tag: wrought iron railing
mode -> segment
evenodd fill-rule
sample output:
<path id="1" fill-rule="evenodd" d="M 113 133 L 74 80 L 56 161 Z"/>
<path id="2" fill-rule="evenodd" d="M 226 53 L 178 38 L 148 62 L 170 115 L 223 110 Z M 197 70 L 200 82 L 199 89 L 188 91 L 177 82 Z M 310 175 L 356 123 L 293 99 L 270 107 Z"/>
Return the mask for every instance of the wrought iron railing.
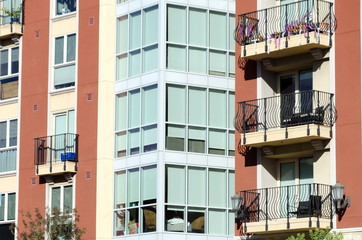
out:
<path id="1" fill-rule="evenodd" d="M 286 229 L 290 229 L 290 224 L 289 220 L 292 218 L 309 218 L 309 225 L 311 228 L 312 218 L 316 218 L 318 228 L 319 226 L 319 219 L 330 219 L 330 226 L 332 229 L 332 221 L 335 210 L 332 194 L 332 186 L 314 183 L 312 184 L 305 184 L 268 188 L 240 191 L 241 202 L 237 212 L 237 220 L 243 223 L 265 221 L 266 231 L 268 228 L 268 221 L 276 219 L 287 219 Z"/>
<path id="2" fill-rule="evenodd" d="M 59 162 L 64 162 L 64 172 L 66 169 L 66 162 L 69 161 L 75 162 L 75 165 L 77 169 L 78 155 L 78 141 L 79 135 L 71 133 L 66 133 L 64 134 L 60 134 L 56 135 L 37 138 L 33 139 L 35 140 L 34 159 L 34 163 L 37 167 L 37 173 L 38 171 L 38 166 L 48 164 L 50 168 L 50 172 L 52 172 L 52 164 Z"/>
<path id="3" fill-rule="evenodd" d="M 316 38 L 320 34 L 327 34 L 330 36 L 333 34 L 336 27 L 336 21 L 333 12 L 333 3 L 321 0 L 303 0 L 297 2 L 264 9 L 248 13 L 242 14 L 238 16 L 238 24 L 234 33 L 234 38 L 239 44 L 244 46 L 251 43 L 260 42 L 265 42 L 265 51 L 268 51 L 268 41 L 272 41 L 274 38 L 275 43 L 280 43 L 280 38 L 285 37 L 285 45 L 288 46 L 288 37 L 295 34 L 304 34 L 308 41 L 312 33 Z M 332 45 L 331 36 L 329 39 L 329 44 Z"/>
<path id="4" fill-rule="evenodd" d="M 241 133 L 261 131 L 265 132 L 269 129 L 285 127 L 284 128 L 301 125 L 315 124 L 332 127 L 334 125 L 336 118 L 336 112 L 333 101 L 334 94 L 313 90 L 300 92 L 288 94 L 240 102 L 238 104 L 238 109 L 234 121 L 235 128 Z"/>

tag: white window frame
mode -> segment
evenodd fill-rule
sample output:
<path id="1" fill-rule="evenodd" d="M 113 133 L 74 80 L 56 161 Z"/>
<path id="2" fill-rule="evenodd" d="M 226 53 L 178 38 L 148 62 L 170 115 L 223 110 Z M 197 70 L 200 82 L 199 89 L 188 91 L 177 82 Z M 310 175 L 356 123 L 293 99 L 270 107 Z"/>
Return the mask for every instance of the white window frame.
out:
<path id="1" fill-rule="evenodd" d="M 14 82 L 16 81 L 19 82 L 19 78 L 20 62 L 20 47 L 16 46 L 11 46 L 13 47 L 5 48 L 7 49 L 0 50 L 0 52 L 7 51 L 8 51 L 8 60 L 7 58 L 8 70 L 7 68 L 8 73 L 5 75 L 0 76 L 0 101 L 6 101 L 7 99 L 3 99 L 1 98 L 2 88 L 1 90 L 2 85 L 2 81 L 4 81 L 14 78 Z M 18 71 L 14 73 L 11 73 L 13 69 L 12 68 L 12 53 L 15 48 L 19 49 L 18 50 Z M 12 99 L 13 98 L 8 98 L 8 99 Z M 15 77 L 16 78 L 18 79 L 15 80 Z M 13 97 L 15 98 L 19 97 L 17 96 L 18 97 Z M 19 88 L 19 86 L 17 87 Z M 17 90 L 19 91 L 19 89 Z M 19 94 L 19 92 L 17 93 Z"/>
<path id="2" fill-rule="evenodd" d="M 4 220 L 0 221 L 0 224 L 4 224 L 8 223 L 15 222 L 16 218 L 17 206 L 16 200 L 17 202 L 17 194 L 14 190 L 14 192 L 0 192 L 0 195 L 4 194 L 5 199 L 4 204 Z M 8 204 L 9 197 L 8 199 L 9 194 L 12 194 L 15 193 L 15 209 L 14 218 L 13 220 L 9 220 L 8 217 Z M 1 199 L 0 199 L 1 202 L 3 200 Z"/>
<path id="3" fill-rule="evenodd" d="M 53 135 L 55 135 L 56 127 L 56 117 L 64 115 L 66 118 L 66 126 L 67 132 L 65 133 L 69 133 L 69 112 L 74 111 L 74 131 L 76 128 L 76 114 L 75 109 L 67 109 L 69 110 L 58 112 L 56 112 L 52 114 L 53 122 L 52 127 L 52 131 Z M 74 133 L 75 134 L 76 130 Z"/>
<path id="4" fill-rule="evenodd" d="M 19 136 L 18 135 L 18 131 L 19 127 L 17 126 L 17 140 L 16 145 L 12 146 L 10 146 L 10 122 L 16 120 L 17 120 L 17 124 L 19 123 L 18 119 L 16 118 L 13 119 L 1 120 L 0 119 L 0 123 L 5 122 L 6 122 L 6 146 L 4 147 L 0 147 L 0 150 L 15 149 L 16 149 L 18 144 L 18 140 Z"/>
<path id="5" fill-rule="evenodd" d="M 64 35 L 60 35 L 53 38 L 53 48 L 51 62 L 53 67 L 52 68 L 52 83 L 51 90 L 55 91 L 64 89 L 73 88 L 75 87 L 77 80 L 77 67 L 78 39 L 78 35 L 76 32 L 72 32 Z M 73 64 L 75 67 L 74 85 L 70 86 L 63 87 L 57 88 L 55 86 L 55 69 L 61 68 L 63 67 L 72 66 Z M 67 53 L 68 37 L 72 35 L 75 35 L 75 56 L 73 61 L 71 61 L 67 62 Z M 58 38 L 63 38 L 63 62 L 61 63 L 56 64 L 55 62 L 56 50 L 56 39 L 60 39 Z"/>
<path id="6" fill-rule="evenodd" d="M 48 203 L 49 209 L 49 211 L 52 215 L 52 192 L 54 188 L 60 188 L 60 199 L 59 204 L 60 202 L 60 207 L 59 209 L 61 214 L 64 214 L 64 193 L 64 187 L 71 186 L 72 186 L 72 205 L 71 209 L 72 213 L 74 208 L 75 208 L 75 185 L 73 184 L 57 184 L 55 185 L 51 185 L 49 189 L 50 189 L 49 194 L 49 205 Z"/>

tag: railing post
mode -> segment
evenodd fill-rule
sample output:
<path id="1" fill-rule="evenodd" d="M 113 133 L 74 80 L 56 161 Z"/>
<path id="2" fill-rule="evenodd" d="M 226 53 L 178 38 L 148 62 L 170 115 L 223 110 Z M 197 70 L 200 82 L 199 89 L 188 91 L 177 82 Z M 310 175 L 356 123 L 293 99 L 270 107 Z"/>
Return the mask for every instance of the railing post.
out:
<path id="1" fill-rule="evenodd" d="M 287 186 L 287 229 L 290 229 L 290 225 L 289 212 L 289 206 L 290 208 L 289 203 L 289 186 Z"/>
<path id="2" fill-rule="evenodd" d="M 318 118 L 322 117 L 321 116 L 320 103 L 320 93 L 322 92 L 318 91 L 316 92 L 317 94 L 317 108 L 319 112 L 316 114 L 318 114 Z M 320 120 L 317 125 L 318 125 L 317 131 L 317 135 L 320 136 Z M 322 123 L 323 125 L 323 120 L 325 119 L 322 119 Z"/>
<path id="3" fill-rule="evenodd" d="M 267 98 L 264 98 L 264 140 L 266 143 L 267 139 L 267 132 L 266 134 L 267 128 Z"/>
<path id="4" fill-rule="evenodd" d="M 75 151 L 76 155 L 75 158 L 76 156 L 75 167 L 75 171 L 77 171 L 78 159 L 78 139 L 79 135 L 77 134 L 73 135 L 75 136 Z"/>
<path id="5" fill-rule="evenodd" d="M 329 4 L 329 45 L 332 46 L 332 35 L 331 37 L 332 33 L 332 5 L 334 4 L 330 3 Z"/>
<path id="6" fill-rule="evenodd" d="M 244 205 L 246 205 L 246 191 L 242 192 L 244 193 L 244 199 L 243 197 Z M 247 231 L 247 227 L 246 222 L 247 222 L 245 219 L 244 224 L 244 230 L 245 234 Z"/>
<path id="7" fill-rule="evenodd" d="M 66 152 L 67 148 L 66 150 L 67 146 L 67 139 L 68 133 L 64 133 L 64 163 L 63 168 L 65 172 L 66 170 L 66 166 L 67 156 Z"/>
<path id="8" fill-rule="evenodd" d="M 52 166 L 53 158 L 55 157 L 52 155 L 56 153 L 54 152 L 53 151 L 53 136 L 48 137 L 50 138 L 50 144 L 51 148 L 48 149 L 50 149 L 48 154 L 46 155 L 49 155 L 50 167 L 50 172 L 52 172 Z"/>
<path id="9" fill-rule="evenodd" d="M 268 188 L 265 188 L 266 203 L 266 220 L 265 218 L 266 223 L 265 227 L 265 231 L 268 231 L 268 220 L 269 216 L 268 211 Z"/>
<path id="10" fill-rule="evenodd" d="M 332 186 L 329 186 L 330 190 L 330 194 L 329 192 L 330 198 L 330 228 L 333 229 L 333 203 L 332 190 Z"/>
<path id="11" fill-rule="evenodd" d="M 247 38 L 246 33 L 246 28 L 247 30 L 246 23 L 246 17 L 247 16 L 243 15 L 243 27 L 242 29 L 244 37 L 242 41 L 244 49 L 244 58 L 246 55 L 246 46 L 245 48 L 246 42 L 246 36 Z"/>
<path id="12" fill-rule="evenodd" d="M 330 137 L 332 138 L 333 136 L 332 127 L 334 123 L 333 108 L 333 96 L 335 95 L 331 94 L 330 95 L 330 100 L 329 104 L 330 108 Z"/>
<path id="13" fill-rule="evenodd" d="M 320 226 L 320 217 L 318 213 L 317 215 L 317 228 L 321 227 Z M 320 185 L 319 184 L 315 184 L 317 187 L 317 194 L 315 195 L 319 196 L 319 187 Z"/>
<path id="14" fill-rule="evenodd" d="M 268 41 L 267 43 L 268 39 L 268 19 L 267 21 L 268 17 L 268 13 L 267 9 L 263 10 L 265 11 L 265 52 L 268 52 Z"/>
<path id="15" fill-rule="evenodd" d="M 309 22 L 309 1 L 314 1 L 312 0 L 307 0 L 307 19 L 306 24 L 310 23 Z M 311 42 L 310 41 L 310 37 L 308 29 L 307 30 L 307 43 Z"/>
<path id="16" fill-rule="evenodd" d="M 288 10 L 287 6 L 290 4 L 285 4 L 285 22 L 284 29 L 280 29 L 283 30 L 280 32 L 284 32 L 285 30 L 285 28 L 288 24 Z M 286 37 L 285 46 L 287 49 L 288 45 L 288 37 Z"/>

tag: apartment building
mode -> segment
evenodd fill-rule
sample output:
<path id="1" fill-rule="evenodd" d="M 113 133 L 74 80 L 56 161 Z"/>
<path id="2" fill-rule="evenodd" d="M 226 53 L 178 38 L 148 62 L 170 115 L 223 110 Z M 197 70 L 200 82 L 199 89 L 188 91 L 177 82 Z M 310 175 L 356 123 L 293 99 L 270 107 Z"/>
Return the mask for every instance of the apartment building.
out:
<path id="1" fill-rule="evenodd" d="M 237 106 L 235 126 L 238 132 L 236 139 L 239 150 L 235 157 L 236 181 L 236 189 L 240 192 L 234 198 L 238 204 L 236 208 L 237 235 L 250 237 L 256 239 L 284 239 L 291 235 L 317 228 L 331 228 L 344 234 L 345 239 L 360 239 L 362 235 L 361 186 L 361 145 L 361 72 L 360 1 L 278 0 L 274 1 L 236 1 L 237 26 L 235 35 L 238 66 L 236 73 L 236 98 Z M 341 189 L 345 190 L 339 195 Z"/>
<path id="2" fill-rule="evenodd" d="M 86 228 L 85 239 L 232 239 L 234 235 L 234 214 L 230 197 L 235 193 L 235 152 L 233 119 L 235 114 L 235 42 L 233 36 L 235 25 L 235 0 L 207 0 L 199 1 L 133 0 L 127 1 L 105 0 L 60 0 L 42 1 L 36 5 L 33 1 L 3 0 L 0 33 L 0 93 L 0 239 L 14 239 L 8 227 L 15 222 L 23 231 L 21 211 L 33 211 L 38 207 L 42 214 L 56 207 L 65 212 L 75 208 L 80 216 L 80 227 Z"/>

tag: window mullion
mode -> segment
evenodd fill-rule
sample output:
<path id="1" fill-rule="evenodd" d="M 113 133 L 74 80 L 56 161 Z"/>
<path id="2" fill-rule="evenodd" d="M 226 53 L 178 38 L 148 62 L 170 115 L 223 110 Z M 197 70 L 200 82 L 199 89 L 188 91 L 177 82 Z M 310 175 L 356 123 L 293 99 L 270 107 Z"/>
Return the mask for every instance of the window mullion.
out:
<path id="1" fill-rule="evenodd" d="M 8 193 L 5 193 L 4 196 L 4 221 L 7 221 L 8 219 Z"/>

